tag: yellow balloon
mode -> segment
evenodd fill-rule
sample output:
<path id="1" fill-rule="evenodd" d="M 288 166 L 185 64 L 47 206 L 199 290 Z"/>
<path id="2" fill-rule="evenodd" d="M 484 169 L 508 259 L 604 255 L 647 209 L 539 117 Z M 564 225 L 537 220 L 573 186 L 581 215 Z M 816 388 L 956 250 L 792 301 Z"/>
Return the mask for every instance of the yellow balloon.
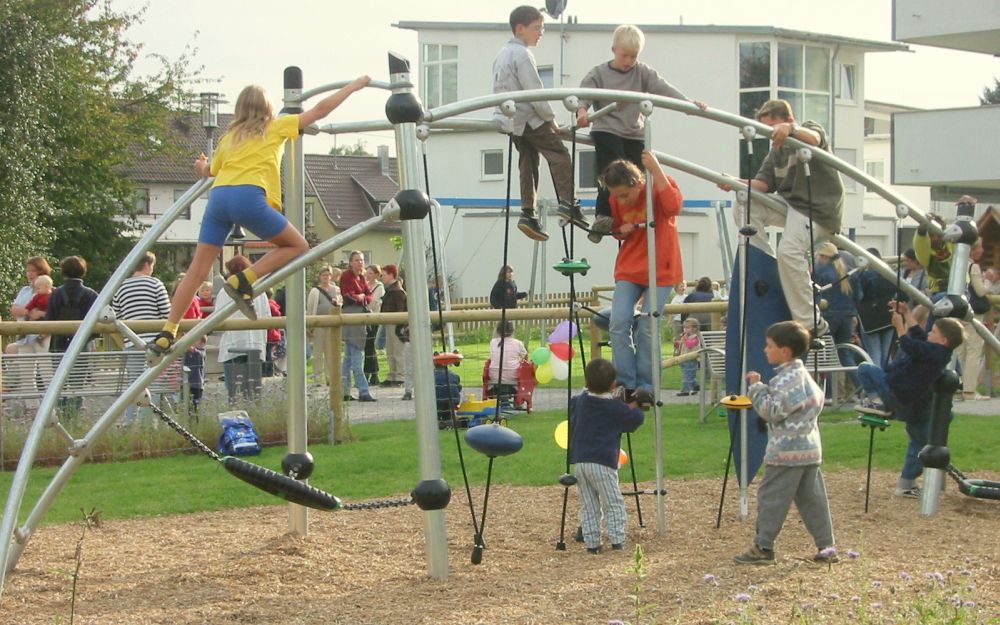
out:
<path id="1" fill-rule="evenodd" d="M 555 440 L 558 446 L 563 449 L 567 449 L 568 445 L 568 421 L 564 420 L 557 425 L 554 434 Z"/>
<path id="2" fill-rule="evenodd" d="M 628 460 L 628 455 L 624 449 L 620 449 L 619 454 L 619 468 L 627 464 Z"/>
<path id="3" fill-rule="evenodd" d="M 535 374 L 536 380 L 541 384 L 546 384 L 552 381 L 554 375 L 551 363 L 547 362 L 542 365 L 537 367 Z"/>

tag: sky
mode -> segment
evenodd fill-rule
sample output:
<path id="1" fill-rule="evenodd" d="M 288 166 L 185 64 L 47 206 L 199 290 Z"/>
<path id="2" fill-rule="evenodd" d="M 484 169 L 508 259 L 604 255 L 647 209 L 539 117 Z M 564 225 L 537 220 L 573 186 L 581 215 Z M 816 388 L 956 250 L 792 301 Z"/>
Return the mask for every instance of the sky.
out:
<path id="1" fill-rule="evenodd" d="M 220 107 L 221 112 L 232 112 L 232 103 L 242 87 L 252 83 L 263 84 L 280 107 L 283 68 L 295 64 L 303 69 L 306 89 L 367 74 L 377 80 L 388 81 L 386 51 L 393 50 L 410 59 L 416 76 L 418 57 L 416 32 L 392 27 L 398 21 L 505 22 L 516 2 L 433 0 L 372 0 L 362 3 L 339 0 L 284 0 L 279 3 L 261 0 L 109 0 L 115 11 L 145 10 L 143 22 L 129 31 L 130 39 L 145 46 L 137 69 L 142 72 L 155 66 L 149 55 L 157 54 L 176 59 L 188 47 L 198 49 L 195 66 L 202 67 L 203 76 L 215 80 L 194 86 L 194 91 L 218 91 L 231 102 Z M 565 13 L 584 23 L 762 25 L 882 41 L 892 41 L 892 0 L 713 0 L 696 3 L 667 0 L 568 0 Z M 985 55 L 910 45 L 912 52 L 869 53 L 866 59 L 865 94 L 867 99 L 922 108 L 976 107 L 982 89 L 1000 75 L 1000 59 Z M 327 121 L 358 121 L 384 118 L 385 90 L 368 90 L 350 97 Z M 391 134 L 360 136 L 371 152 L 378 143 L 392 143 Z M 353 144 L 357 137 L 343 136 L 338 141 Z M 321 139 L 333 145 L 332 137 Z"/>

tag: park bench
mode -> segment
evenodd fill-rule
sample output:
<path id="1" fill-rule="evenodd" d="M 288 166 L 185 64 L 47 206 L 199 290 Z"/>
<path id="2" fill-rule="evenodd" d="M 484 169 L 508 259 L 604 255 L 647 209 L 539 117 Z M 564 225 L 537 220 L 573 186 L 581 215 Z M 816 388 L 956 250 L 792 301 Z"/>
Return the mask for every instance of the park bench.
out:
<path id="1" fill-rule="evenodd" d="M 145 369 L 145 352 L 140 350 L 124 351 L 97 351 L 80 353 L 71 369 L 61 392 L 62 398 L 114 397 L 122 394 Z M 0 354 L 0 370 L 2 374 L 0 381 L 0 408 L 6 401 L 36 399 L 43 397 L 64 354 L 46 352 L 23 354 Z M 169 395 L 179 393 L 186 381 L 184 374 L 182 361 L 177 359 L 149 387 L 150 393 Z"/>
<path id="2" fill-rule="evenodd" d="M 725 364 L 726 331 L 702 331 L 702 350 L 699 399 L 699 418 L 702 423 L 706 420 L 707 412 L 719 405 L 716 397 L 708 398 L 710 382 L 717 382 L 724 390 L 726 373 Z M 870 359 L 865 351 L 852 344 L 834 344 L 831 336 L 824 336 L 824 349 L 809 352 L 804 360 L 806 366 L 810 372 L 815 371 L 819 374 L 832 373 L 837 374 L 856 370 L 856 365 L 841 365 L 838 353 L 838 348 L 850 349 L 870 363 Z M 836 406 L 838 397 L 834 396 L 833 401 Z"/>

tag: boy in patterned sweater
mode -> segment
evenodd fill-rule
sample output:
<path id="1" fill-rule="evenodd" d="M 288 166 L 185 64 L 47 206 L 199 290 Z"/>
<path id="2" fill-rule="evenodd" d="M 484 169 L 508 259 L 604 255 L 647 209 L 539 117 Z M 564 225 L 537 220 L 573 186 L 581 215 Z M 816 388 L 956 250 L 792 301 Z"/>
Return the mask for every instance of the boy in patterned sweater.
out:
<path id="1" fill-rule="evenodd" d="M 810 339 L 809 331 L 795 320 L 771 324 L 766 333 L 765 354 L 769 363 L 775 366 L 775 374 L 768 384 L 763 384 L 759 372 L 747 372 L 748 394 L 758 415 L 767 423 L 768 439 L 764 460 L 765 473 L 757 493 L 758 511 L 755 542 L 746 552 L 733 558 L 739 564 L 775 564 L 774 543 L 782 527 L 791 504 L 795 503 L 804 524 L 812 536 L 818 549 L 812 561 L 825 564 L 837 561 L 829 504 L 821 470 L 822 448 L 817 420 L 824 403 L 824 393 L 812 379 L 800 358 L 808 350 Z"/>

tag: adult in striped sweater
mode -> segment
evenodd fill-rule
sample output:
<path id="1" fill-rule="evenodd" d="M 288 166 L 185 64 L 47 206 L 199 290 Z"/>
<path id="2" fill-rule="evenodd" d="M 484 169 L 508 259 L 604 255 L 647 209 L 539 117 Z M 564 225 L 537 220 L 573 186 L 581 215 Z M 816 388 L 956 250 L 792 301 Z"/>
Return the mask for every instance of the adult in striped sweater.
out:
<path id="1" fill-rule="evenodd" d="M 812 560 L 823 565 L 837 561 L 829 503 L 821 470 L 822 450 L 818 419 L 824 404 L 824 393 L 812 379 L 801 358 L 809 349 L 810 335 L 804 326 L 795 321 L 782 321 L 769 326 L 766 335 L 765 354 L 769 363 L 775 367 L 775 373 L 768 384 L 763 383 L 759 372 L 747 372 L 748 394 L 759 417 L 767 423 L 768 439 L 764 460 L 765 472 L 757 494 L 758 512 L 755 543 L 745 552 L 733 558 L 739 564 L 771 564 L 775 563 L 774 544 L 793 501 L 796 505 L 805 526 L 812 536 L 818 549 Z"/>
<path id="2" fill-rule="evenodd" d="M 163 283 L 152 275 L 155 267 L 156 259 L 154 252 L 147 251 L 138 262 L 131 276 L 124 280 L 112 298 L 112 307 L 118 320 L 159 320 L 166 319 L 170 311 L 170 299 Z M 135 420 L 137 413 L 134 403 L 126 409 L 123 426 L 131 425 Z M 138 377 L 142 371 L 142 362 L 129 361 L 130 371 L 130 378 Z M 124 343 L 126 349 L 144 349 L 144 344 L 136 346 L 126 337 Z M 153 339 L 157 332 L 138 334 L 144 343 Z M 152 396 L 153 403 L 159 403 L 159 394 Z"/>

